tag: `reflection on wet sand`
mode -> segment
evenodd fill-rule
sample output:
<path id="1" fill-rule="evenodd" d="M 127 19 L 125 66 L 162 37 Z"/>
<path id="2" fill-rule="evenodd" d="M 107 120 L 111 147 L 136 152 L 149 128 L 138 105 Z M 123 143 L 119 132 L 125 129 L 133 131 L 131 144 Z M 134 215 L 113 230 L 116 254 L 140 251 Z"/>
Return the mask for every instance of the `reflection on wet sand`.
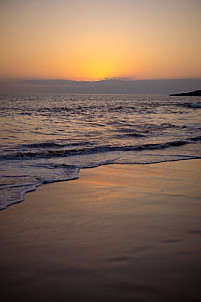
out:
<path id="1" fill-rule="evenodd" d="M 58 183 L 42 186 L 35 192 L 27 194 L 23 203 L 11 207 L 1 213 L 1 282 L 4 301 L 16 301 L 23 298 L 28 301 L 82 301 L 97 302 L 112 301 L 118 302 L 127 301 L 142 301 L 146 302 L 165 301 L 198 301 L 201 294 L 201 267 L 200 263 L 201 251 L 201 221 L 200 160 L 174 162 L 149 165 L 115 165 L 83 170 L 78 181 Z"/>

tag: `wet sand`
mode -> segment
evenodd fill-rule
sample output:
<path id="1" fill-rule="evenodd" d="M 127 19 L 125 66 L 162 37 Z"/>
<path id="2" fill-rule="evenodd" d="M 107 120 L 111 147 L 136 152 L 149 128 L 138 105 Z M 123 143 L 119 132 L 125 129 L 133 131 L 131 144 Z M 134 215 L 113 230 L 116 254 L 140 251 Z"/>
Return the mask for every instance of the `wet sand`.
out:
<path id="1" fill-rule="evenodd" d="M 38 188 L 35 192 L 27 193 L 23 202 L 12 206 L 0 212 L 0 241 L 1 245 L 0 254 L 0 289 L 2 301 L 58 301 L 77 302 L 86 301 L 90 302 L 121 301 L 149 302 L 156 301 L 200 301 L 201 295 L 201 159 L 184 161 L 146 165 L 111 165 L 81 171 L 78 180 L 44 185 Z"/>

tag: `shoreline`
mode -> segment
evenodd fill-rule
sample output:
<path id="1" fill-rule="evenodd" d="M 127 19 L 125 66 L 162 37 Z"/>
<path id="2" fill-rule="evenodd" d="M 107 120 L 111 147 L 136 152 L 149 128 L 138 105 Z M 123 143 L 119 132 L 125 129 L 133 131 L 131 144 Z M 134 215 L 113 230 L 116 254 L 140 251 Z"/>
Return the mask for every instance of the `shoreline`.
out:
<path id="1" fill-rule="evenodd" d="M 152 163 L 143 163 L 129 164 L 131 163 L 126 164 L 118 163 L 112 164 L 114 163 L 106 164 L 102 164 L 99 166 L 83 168 L 79 168 L 79 170 L 77 175 L 78 176 L 73 178 L 64 180 L 58 180 L 42 183 L 37 185 L 33 185 L 34 188 L 30 189 L 29 189 L 23 193 L 21 199 L 7 205 L 3 208 L 0 208 L 0 214 L 2 210 L 3 211 L 4 211 L 10 207 L 21 203 L 24 202 L 25 198 L 25 194 L 26 195 L 29 193 L 35 192 L 39 187 L 46 185 L 50 185 L 56 183 L 64 183 L 70 181 L 74 181 L 79 179 L 80 171 L 92 169 L 107 166 L 114 166 L 112 165 L 121 166 L 130 166 L 128 165 L 134 166 L 138 166 L 154 165 L 166 163 L 178 162 L 182 161 L 201 160 L 201 158 L 197 157 L 199 158 L 194 158 L 178 159 L 167 161 L 163 161 Z"/>
<path id="2" fill-rule="evenodd" d="M 0 224 L 1 230 L 0 239 L 1 245 L 0 264 L 1 290 L 4 301 L 16 301 L 20 299 L 26 299 L 30 301 L 101 301 L 199 301 L 201 276 L 200 258 L 201 254 L 201 194 L 200 183 L 201 159 L 196 159 L 180 161 L 167 162 L 145 165 L 109 165 L 86 169 L 81 169 L 78 180 L 74 181 L 57 182 L 40 186 L 33 192 L 26 193 L 24 201 L 11 206 L 0 212 L 1 217 Z"/>

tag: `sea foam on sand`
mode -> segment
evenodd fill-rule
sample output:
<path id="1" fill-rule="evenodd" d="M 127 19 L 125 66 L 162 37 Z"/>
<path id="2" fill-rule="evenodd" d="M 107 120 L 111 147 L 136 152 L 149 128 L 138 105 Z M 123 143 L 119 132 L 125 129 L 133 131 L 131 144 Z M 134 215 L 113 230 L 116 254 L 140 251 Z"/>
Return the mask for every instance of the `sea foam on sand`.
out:
<path id="1" fill-rule="evenodd" d="M 0 271 L 2 301 L 17 301 L 21 298 L 25 301 L 86 301 L 90 302 L 119 301 L 200 301 L 201 293 L 201 175 L 201 160 L 188 160 L 184 161 L 145 165 L 113 165 L 90 169 L 82 170 L 78 180 L 44 185 L 34 192 L 25 194 L 25 202 L 12 206 L 1 212 L 0 226 L 1 230 Z"/>

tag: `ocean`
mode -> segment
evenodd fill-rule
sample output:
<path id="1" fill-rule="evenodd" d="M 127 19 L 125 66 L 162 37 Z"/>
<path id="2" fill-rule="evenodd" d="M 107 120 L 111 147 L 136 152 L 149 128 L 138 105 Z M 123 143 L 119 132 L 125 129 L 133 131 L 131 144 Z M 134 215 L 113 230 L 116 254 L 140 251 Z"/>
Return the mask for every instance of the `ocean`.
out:
<path id="1" fill-rule="evenodd" d="M 174 161 L 201 158 L 201 97 L 171 97 L 167 95 L 82 95 L 56 94 L 4 94 L 0 95 L 1 137 L 0 159 L 1 163 L 0 171 L 1 177 L 0 191 L 1 191 L 0 209 L 4 209 L 12 204 L 22 201 L 26 192 L 34 191 L 41 184 L 67 180 L 73 180 L 78 178 L 80 169 L 97 167 L 101 165 L 116 164 L 150 164 L 169 161 Z"/>

